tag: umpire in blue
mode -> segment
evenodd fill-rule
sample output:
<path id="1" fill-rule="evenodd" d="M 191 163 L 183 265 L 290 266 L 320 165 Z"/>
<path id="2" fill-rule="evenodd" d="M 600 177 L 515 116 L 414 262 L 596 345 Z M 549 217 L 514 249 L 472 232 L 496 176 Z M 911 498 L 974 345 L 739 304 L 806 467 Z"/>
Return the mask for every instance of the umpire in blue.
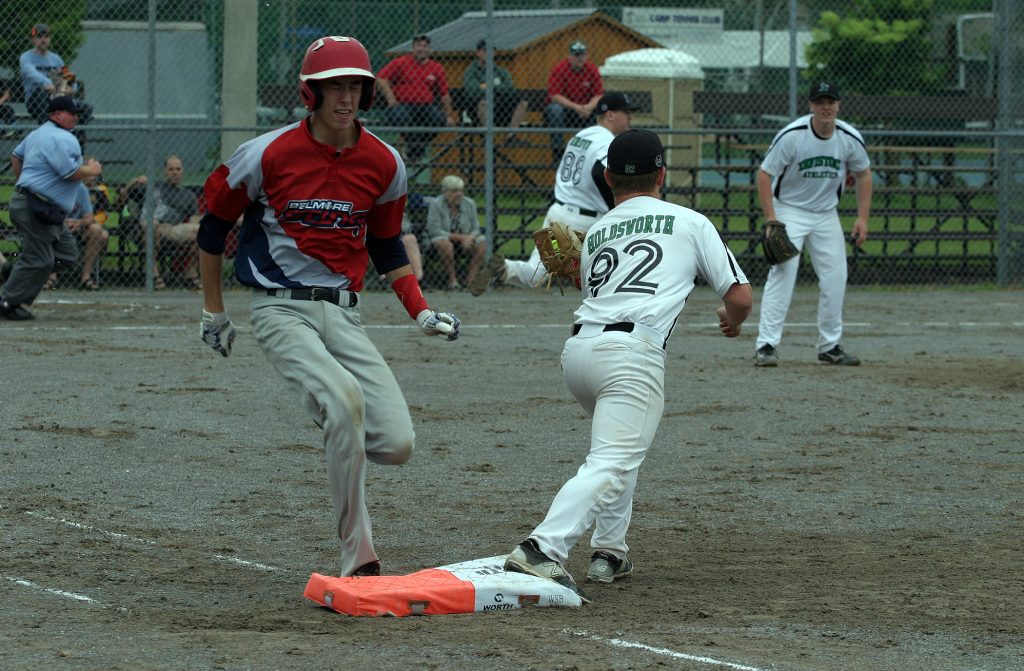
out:
<path id="1" fill-rule="evenodd" d="M 57 260 L 73 265 L 78 259 L 78 245 L 63 221 L 74 206 L 76 191 L 81 180 L 101 174 L 103 166 L 94 159 L 84 163 L 80 143 L 72 132 L 78 121 L 80 109 L 72 96 L 61 96 L 49 100 L 47 120 L 23 139 L 14 150 L 10 161 L 17 180 L 10 202 L 10 218 L 21 238 L 21 250 L 14 264 L 3 269 L 5 281 L 0 292 L 0 317 L 10 320 L 28 320 L 34 317 L 24 306 L 30 305 L 40 292 Z"/>

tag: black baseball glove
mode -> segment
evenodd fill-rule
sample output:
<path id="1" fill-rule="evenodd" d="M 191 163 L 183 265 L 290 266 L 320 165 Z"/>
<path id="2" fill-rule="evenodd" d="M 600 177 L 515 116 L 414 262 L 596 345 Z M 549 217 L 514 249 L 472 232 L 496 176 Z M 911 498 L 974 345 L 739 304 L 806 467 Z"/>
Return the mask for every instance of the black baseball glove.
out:
<path id="1" fill-rule="evenodd" d="M 764 222 L 762 230 L 762 244 L 765 257 L 770 265 L 775 265 L 787 261 L 800 253 L 790 240 L 786 231 L 785 224 L 773 220 Z"/>

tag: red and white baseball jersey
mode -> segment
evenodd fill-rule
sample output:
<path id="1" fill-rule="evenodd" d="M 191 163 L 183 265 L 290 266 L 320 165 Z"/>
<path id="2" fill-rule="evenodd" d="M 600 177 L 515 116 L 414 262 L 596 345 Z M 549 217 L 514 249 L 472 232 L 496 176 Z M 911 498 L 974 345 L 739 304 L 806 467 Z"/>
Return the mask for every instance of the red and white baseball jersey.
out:
<path id="1" fill-rule="evenodd" d="M 222 220 L 234 221 L 244 214 L 235 264 L 237 278 L 247 286 L 273 288 L 324 287 L 360 291 L 369 260 L 365 244 L 367 232 L 381 239 L 400 235 L 407 190 L 406 167 L 395 149 L 357 123 L 360 137 L 354 146 L 340 151 L 313 138 L 306 120 L 265 134 L 241 145 L 207 180 L 204 188 L 208 211 Z M 275 179 L 265 182 L 264 175 L 273 175 Z"/>

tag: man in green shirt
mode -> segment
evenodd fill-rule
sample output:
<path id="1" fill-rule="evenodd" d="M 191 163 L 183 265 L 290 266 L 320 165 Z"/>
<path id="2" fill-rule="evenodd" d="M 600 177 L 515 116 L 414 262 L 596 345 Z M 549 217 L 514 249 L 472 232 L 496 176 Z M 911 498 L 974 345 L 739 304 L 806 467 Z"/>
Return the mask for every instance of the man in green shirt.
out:
<path id="1" fill-rule="evenodd" d="M 528 101 L 518 96 L 511 76 L 508 70 L 495 64 L 493 68 L 493 82 L 495 105 L 494 122 L 496 126 L 507 125 L 514 128 L 521 126 L 528 110 Z M 481 126 L 486 125 L 486 89 L 488 84 L 486 74 L 486 42 L 482 39 L 477 42 L 475 61 L 465 70 L 462 83 L 467 103 L 466 110 L 476 110 L 476 118 Z"/>

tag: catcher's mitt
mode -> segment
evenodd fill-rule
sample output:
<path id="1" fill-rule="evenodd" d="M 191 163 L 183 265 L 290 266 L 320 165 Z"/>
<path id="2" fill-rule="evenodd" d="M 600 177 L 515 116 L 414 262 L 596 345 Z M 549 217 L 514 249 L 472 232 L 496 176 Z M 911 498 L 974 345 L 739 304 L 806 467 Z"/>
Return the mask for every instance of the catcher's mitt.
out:
<path id="1" fill-rule="evenodd" d="M 552 277 L 569 279 L 578 287 L 580 282 L 580 261 L 584 234 L 560 222 L 551 222 L 549 227 L 544 227 L 534 232 L 533 236 L 541 261 Z"/>
<path id="2" fill-rule="evenodd" d="M 773 220 L 765 222 L 762 231 L 762 244 L 765 257 L 770 265 L 775 265 L 787 261 L 800 253 L 790 240 L 786 231 L 785 224 Z"/>

